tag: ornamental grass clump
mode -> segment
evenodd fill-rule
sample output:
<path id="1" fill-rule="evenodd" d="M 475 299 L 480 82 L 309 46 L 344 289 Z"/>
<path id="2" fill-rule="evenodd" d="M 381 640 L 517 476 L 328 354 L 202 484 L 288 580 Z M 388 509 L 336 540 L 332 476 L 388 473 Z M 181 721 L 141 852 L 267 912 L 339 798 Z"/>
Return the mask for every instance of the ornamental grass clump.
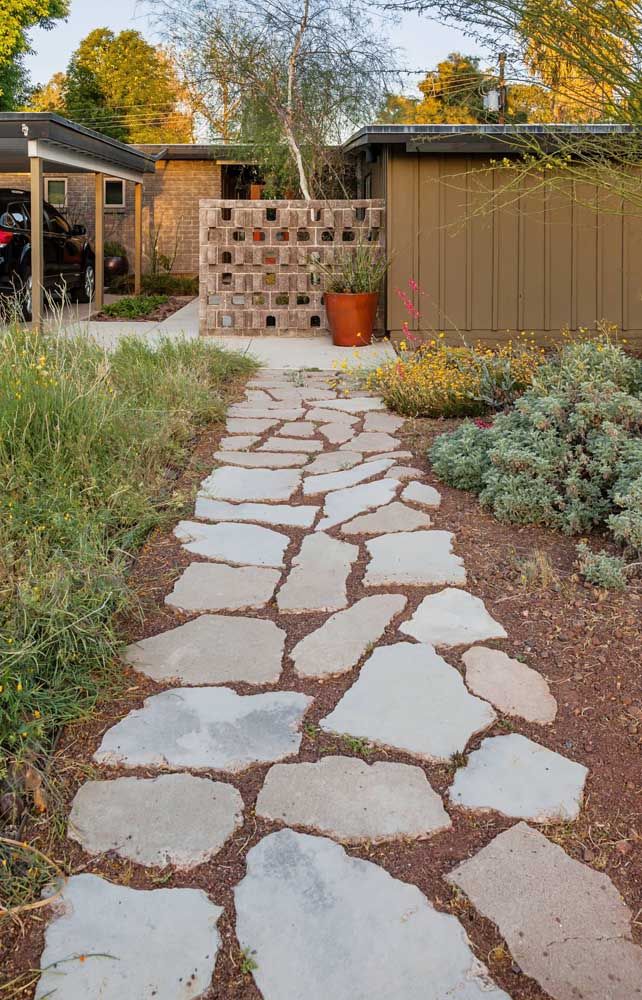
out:
<path id="1" fill-rule="evenodd" d="M 545 525 L 573 535 L 597 529 L 608 529 L 617 541 L 634 554 L 642 551 L 642 364 L 606 335 L 594 341 L 569 344 L 534 372 L 532 385 L 507 413 L 496 415 L 490 429 L 466 423 L 454 432 L 437 437 L 429 453 L 436 473 L 449 484 L 478 491 L 481 504 L 504 522 Z"/>

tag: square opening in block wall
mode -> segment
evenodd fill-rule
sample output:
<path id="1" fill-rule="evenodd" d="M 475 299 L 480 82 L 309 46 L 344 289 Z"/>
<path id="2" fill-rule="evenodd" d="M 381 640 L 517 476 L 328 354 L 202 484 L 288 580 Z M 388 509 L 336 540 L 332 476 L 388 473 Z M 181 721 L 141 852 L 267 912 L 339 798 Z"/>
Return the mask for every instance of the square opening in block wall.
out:
<path id="1" fill-rule="evenodd" d="M 245 296 L 241 294 L 233 294 L 232 297 L 232 305 L 245 305 Z"/>
<path id="2" fill-rule="evenodd" d="M 368 231 L 367 238 L 368 242 L 378 242 L 380 235 L 380 230 L 375 228 Z"/>
<path id="3" fill-rule="evenodd" d="M 263 260 L 264 264 L 269 265 L 275 265 L 277 262 L 277 256 L 273 253 L 268 253 L 270 254 L 265 254 Z"/>
<path id="4" fill-rule="evenodd" d="M 221 216 L 223 221 L 231 221 L 232 213 L 232 209 L 229 207 L 223 207 L 221 210 Z"/>
<path id="5" fill-rule="evenodd" d="M 232 263 L 232 256 L 231 252 L 227 251 L 226 251 L 222 253 L 221 260 L 222 263 Z"/>
<path id="6" fill-rule="evenodd" d="M 266 209 L 266 221 L 276 221 L 277 215 L 277 211 L 275 207 L 270 207 Z"/>
<path id="7" fill-rule="evenodd" d="M 231 272 L 224 272 L 221 276 L 221 281 L 222 285 L 228 286 L 232 284 L 233 276 Z"/>
<path id="8" fill-rule="evenodd" d="M 220 305 L 221 301 L 221 295 L 213 294 L 208 296 L 208 305 Z"/>
<path id="9" fill-rule="evenodd" d="M 234 323 L 234 319 L 233 315 L 229 314 L 223 314 L 221 318 L 221 324 L 223 328 L 228 328 L 233 327 Z"/>
<path id="10" fill-rule="evenodd" d="M 252 293 L 252 305 L 265 305 L 265 295 L 262 293 Z"/>
<path id="11" fill-rule="evenodd" d="M 311 209 L 311 219 L 313 222 L 317 222 L 321 220 L 321 209 Z"/>
<path id="12" fill-rule="evenodd" d="M 265 231 L 258 229 L 253 230 L 253 242 L 265 242 Z"/>
<path id="13" fill-rule="evenodd" d="M 233 233 L 233 240 L 237 242 L 241 242 L 245 241 L 246 235 L 244 230 L 235 230 Z"/>
<path id="14" fill-rule="evenodd" d="M 359 206 L 355 208 L 355 216 L 356 220 L 361 221 L 365 221 L 366 211 L 366 206 Z"/>
<path id="15" fill-rule="evenodd" d="M 309 295 L 303 294 L 297 294 L 296 301 L 297 305 L 307 305 L 310 303 L 310 299 Z"/>
<path id="16" fill-rule="evenodd" d="M 278 230 L 275 235 L 276 241 L 279 242 L 289 242 L 290 235 L 288 230 Z"/>
<path id="17" fill-rule="evenodd" d="M 327 229 L 322 232 L 321 238 L 322 242 L 334 242 L 334 231 Z"/>
<path id="18" fill-rule="evenodd" d="M 276 273 L 265 273 L 265 286 L 274 286 L 276 283 Z"/>
<path id="19" fill-rule="evenodd" d="M 285 306 L 289 304 L 289 295 L 284 293 L 279 293 L 275 298 L 275 303 L 280 306 Z"/>
<path id="20" fill-rule="evenodd" d="M 321 321 L 319 315 L 314 315 L 310 317 L 310 326 L 314 328 L 319 328 L 321 325 Z"/>
<path id="21" fill-rule="evenodd" d="M 266 318 L 266 327 L 276 327 L 276 317 L 272 315 L 268 315 Z"/>
<path id="22" fill-rule="evenodd" d="M 343 242 L 353 242 L 355 238 L 355 234 L 353 230 L 344 230 L 342 234 L 342 238 Z"/>
<path id="23" fill-rule="evenodd" d="M 306 229 L 299 229 L 297 232 L 297 242 L 308 242 L 310 239 L 310 232 Z"/>

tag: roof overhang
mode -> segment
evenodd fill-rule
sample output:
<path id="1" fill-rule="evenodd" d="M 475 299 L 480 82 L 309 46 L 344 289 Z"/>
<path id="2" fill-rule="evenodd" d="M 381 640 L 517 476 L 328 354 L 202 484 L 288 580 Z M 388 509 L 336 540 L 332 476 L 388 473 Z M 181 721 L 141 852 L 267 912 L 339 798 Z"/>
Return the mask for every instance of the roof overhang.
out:
<path id="1" fill-rule="evenodd" d="M 0 113 L 0 172 L 29 172 L 31 158 L 42 157 L 44 172 L 99 172 L 120 178 L 139 182 L 143 180 L 145 174 L 155 170 L 155 158 L 145 152 L 67 120 L 57 115 L 41 113 Z"/>

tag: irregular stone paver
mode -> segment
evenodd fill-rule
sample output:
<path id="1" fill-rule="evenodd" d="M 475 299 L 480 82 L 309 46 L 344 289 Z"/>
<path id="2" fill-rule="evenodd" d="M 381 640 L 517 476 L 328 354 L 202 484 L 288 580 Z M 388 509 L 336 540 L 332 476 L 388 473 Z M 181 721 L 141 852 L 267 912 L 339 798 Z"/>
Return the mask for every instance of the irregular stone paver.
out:
<path id="1" fill-rule="evenodd" d="M 275 402 L 271 407 L 254 407 L 243 403 L 235 404 L 229 407 L 227 412 L 230 417 L 238 417 L 252 419 L 262 419 L 297 420 L 304 416 L 304 410 L 300 407 L 285 407 Z"/>
<path id="2" fill-rule="evenodd" d="M 477 854 L 457 867 L 447 879 L 466 893 L 478 911 L 497 925 L 520 969 L 539 983 L 550 996 L 558 1000 L 636 1000 L 642 997 L 642 949 L 631 940 L 631 913 L 609 877 L 567 856 L 563 849 L 523 822 L 499 835 Z"/>
<path id="3" fill-rule="evenodd" d="M 300 693 L 281 691 L 242 696 L 225 687 L 173 688 L 147 698 L 142 708 L 133 711 L 106 732 L 93 758 L 99 763 L 128 767 L 154 767 L 166 769 L 223 770 L 234 773 L 260 762 L 278 761 L 298 751 L 302 739 L 297 727 L 312 699 Z"/>
<path id="4" fill-rule="evenodd" d="M 324 515 L 317 526 L 316 531 L 325 530 L 353 517 L 357 514 L 389 503 L 395 496 L 401 484 L 396 480 L 388 480 L 384 479 L 368 483 L 364 483 L 326 494 L 323 511 Z"/>
<path id="5" fill-rule="evenodd" d="M 305 475 L 335 472 L 351 468 L 363 462 L 363 456 L 359 453 L 348 451 L 334 451 L 321 454 L 305 467 L 304 472 Z"/>
<path id="6" fill-rule="evenodd" d="M 352 565 L 359 556 L 358 547 L 335 539 L 323 533 L 315 533 L 304 538 L 300 551 L 294 558 L 290 574 L 277 595 L 277 605 L 281 612 L 332 611 L 340 610 L 347 605 L 346 581 Z"/>
<path id="7" fill-rule="evenodd" d="M 521 735 L 513 733 L 483 740 L 479 749 L 469 755 L 467 766 L 458 770 L 449 794 L 453 804 L 476 810 L 495 810 L 507 816 L 531 820 L 538 823 L 562 822 L 576 819 L 581 809 L 583 790 L 588 772 L 584 766 L 535 743 Z"/>
<path id="8" fill-rule="evenodd" d="M 428 643 L 436 647 L 464 645 L 492 638 L 506 638 L 507 634 L 502 626 L 490 616 L 482 600 L 465 591 L 454 588 L 447 588 L 437 593 L 429 595 L 423 600 L 410 620 L 400 626 L 400 631 L 410 635 L 422 642 Z"/>
<path id="9" fill-rule="evenodd" d="M 393 450 L 399 445 L 398 439 L 394 438 L 387 434 L 374 432 L 364 432 L 354 436 L 349 447 L 365 453 Z"/>
<path id="10" fill-rule="evenodd" d="M 109 781 L 90 781 L 81 786 L 74 799 L 70 815 L 68 835 L 80 843 L 87 853 L 94 855 L 112 851 L 120 856 L 142 865 L 164 867 L 170 864 L 182 869 L 191 868 L 206 861 L 217 853 L 231 835 L 242 825 L 243 799 L 232 785 L 186 774 L 168 774 L 149 779 L 124 777 Z"/>
<path id="11" fill-rule="evenodd" d="M 382 507 L 377 511 L 357 517 L 341 527 L 342 533 L 350 535 L 355 534 L 361 534 L 378 535 L 386 533 L 405 532 L 430 527 L 431 519 L 428 515 L 409 507 L 400 502 L 395 501 Z"/>
<path id="12" fill-rule="evenodd" d="M 175 583 L 172 592 L 165 597 L 165 604 L 184 611 L 206 611 L 239 610 L 263 607 L 272 597 L 280 576 L 280 571 L 259 567 L 232 567 L 221 564 L 199 563 L 191 563 Z"/>
<path id="13" fill-rule="evenodd" d="M 418 767 L 405 764 L 381 762 L 370 765 L 356 758 L 333 756 L 324 758 L 318 762 L 275 765 L 269 770 L 256 804 L 256 815 L 290 825 L 301 826 L 349 842 L 364 840 L 378 841 L 403 837 L 424 837 L 449 828 L 451 821 L 439 797 L 430 786 L 423 771 Z"/>
<path id="14" fill-rule="evenodd" d="M 370 412 L 365 414 L 364 423 L 364 431 L 369 432 L 384 432 L 393 434 L 403 426 L 405 419 L 388 412 Z"/>
<path id="15" fill-rule="evenodd" d="M 210 498 L 232 501 L 288 501 L 299 487 L 301 480 L 300 472 L 292 470 L 246 469 L 235 467 L 220 467 L 201 483 L 201 494 Z"/>
<path id="16" fill-rule="evenodd" d="M 419 532 L 400 532 L 367 540 L 366 546 L 371 557 L 364 579 L 364 586 L 380 586 L 389 584 L 414 585 L 458 584 L 466 582 L 466 572 L 461 558 L 452 552 L 453 533 L 433 530 Z"/>
<path id="17" fill-rule="evenodd" d="M 257 966 L 252 973 L 264 1000 L 420 1000 L 509 1000 L 505 993 L 492 985 L 470 947 L 463 929 L 455 917 L 436 911 L 416 887 L 392 878 L 382 867 L 347 855 L 343 848 L 330 840 L 285 829 L 265 837 L 247 854 L 247 874 L 235 890 L 236 926 L 240 947 L 252 952 Z"/>
<path id="18" fill-rule="evenodd" d="M 349 469 L 342 471 L 318 475 L 309 475 L 304 479 L 303 491 L 305 495 L 314 495 L 342 489 L 358 484 L 383 473 L 393 464 L 393 460 L 381 460 L 377 462 L 367 462 Z"/>
<path id="19" fill-rule="evenodd" d="M 253 684 L 275 683 L 281 675 L 283 653 L 286 633 L 269 620 L 217 615 L 203 615 L 166 632 L 143 639 L 128 646 L 123 658 L 138 670 L 157 681 L 176 681 L 188 685 L 204 685 L 238 682 Z"/>
<path id="20" fill-rule="evenodd" d="M 441 494 L 436 489 L 429 485 L 419 482 L 412 482 L 407 485 L 402 494 L 402 499 L 407 501 L 417 503 L 429 507 L 439 507 L 441 503 Z"/>
<path id="21" fill-rule="evenodd" d="M 294 662 L 296 672 L 301 676 L 325 677 L 346 672 L 354 666 L 372 643 L 378 640 L 394 617 L 404 609 L 407 599 L 402 595 L 377 595 L 362 599 L 346 610 L 335 613 L 321 627 L 304 638 L 295 646 L 290 655 Z"/>
<path id="22" fill-rule="evenodd" d="M 401 481 L 405 481 L 410 480 L 422 475 L 422 470 L 414 467 L 400 465 L 396 465 L 387 471 L 384 478 L 395 478 Z"/>
<path id="23" fill-rule="evenodd" d="M 281 422 L 277 419 L 260 419 L 238 418 L 228 418 L 225 426 L 226 430 L 229 435 L 240 435 L 244 436 L 251 435 L 259 435 L 277 426 Z"/>
<path id="24" fill-rule="evenodd" d="M 310 440 L 294 438 L 276 437 L 271 437 L 259 448 L 259 452 L 297 452 L 310 453 L 322 451 L 323 446 L 322 442 L 315 440 Z"/>
<path id="25" fill-rule="evenodd" d="M 362 668 L 358 679 L 342 698 L 334 710 L 318 723 L 324 731 L 367 739 L 377 744 L 399 749 L 429 760 L 448 760 L 454 753 L 463 751 L 471 736 L 485 729 L 496 720 L 495 713 L 488 704 L 470 695 L 459 673 L 442 659 L 430 646 L 402 643 L 377 648 Z"/>
<path id="26" fill-rule="evenodd" d="M 401 450 L 396 450 L 392 451 L 387 451 L 375 454 L 369 456 L 369 460 L 375 460 L 391 458 L 398 460 L 411 460 L 415 458 L 412 452 Z"/>
<path id="27" fill-rule="evenodd" d="M 341 444 L 349 442 L 354 436 L 354 432 L 351 427 L 338 423 L 329 423 L 319 426 L 319 432 L 332 444 Z"/>
<path id="28" fill-rule="evenodd" d="M 52 904 L 52 917 L 45 933 L 45 948 L 41 957 L 42 974 L 36 989 L 37 1000 L 55 996 L 68 1000 L 195 1000 L 209 988 L 220 943 L 216 924 L 224 910 L 212 903 L 202 890 L 184 888 L 144 890 L 115 885 L 95 875 L 81 874 L 70 877 L 63 887 L 61 898 Z"/>
<path id="29" fill-rule="evenodd" d="M 381 411 L 386 409 L 385 403 L 378 397 L 350 397 L 348 398 L 338 398 L 334 400 L 324 401 L 319 405 L 319 409 L 330 410 L 338 410 L 353 414 L 359 414 L 371 411 Z"/>
<path id="30" fill-rule="evenodd" d="M 248 502 L 235 504 L 224 501 L 218 501 L 198 495 L 195 507 L 195 516 L 204 520 L 216 521 L 236 521 L 240 522 L 257 521 L 269 524 L 299 527 L 310 527 L 313 523 L 317 513 L 320 508 L 314 505 L 265 504 Z"/>
<path id="31" fill-rule="evenodd" d="M 251 468 L 285 468 L 300 467 L 308 461 L 306 454 L 283 453 L 256 451 L 258 452 L 236 451 L 215 451 L 214 460 L 224 464 L 235 465 Z"/>
<path id="32" fill-rule="evenodd" d="M 284 423 L 278 434 L 285 437 L 305 438 L 312 437 L 315 432 L 315 425 L 307 421 L 302 420 L 292 423 Z"/>
<path id="33" fill-rule="evenodd" d="M 198 522 L 181 521 L 174 530 L 175 536 L 180 540 L 187 551 L 215 560 L 245 566 L 257 566 L 282 567 L 284 563 L 284 553 L 290 541 L 288 536 L 270 529 L 251 524 L 242 524 L 230 522 L 218 524 L 206 524 Z"/>
<path id="34" fill-rule="evenodd" d="M 557 713 L 557 702 L 551 693 L 547 682 L 542 675 L 518 660 L 510 658 L 504 652 L 486 647 L 477 646 L 464 653 L 462 658 L 466 668 L 466 684 L 472 692 L 490 702 L 503 713 L 524 718 L 528 721 L 543 724 L 553 722 Z"/>
<path id="35" fill-rule="evenodd" d="M 260 440 L 260 435 L 251 435 L 234 435 L 223 437 L 220 442 L 220 446 L 221 450 L 238 450 L 249 449 Z"/>
<path id="36" fill-rule="evenodd" d="M 245 398 L 248 403 L 252 405 L 262 404 L 271 404 L 275 402 L 273 396 L 262 390 L 247 390 L 245 394 Z"/>
<path id="37" fill-rule="evenodd" d="M 337 410 L 333 411 L 324 410 L 316 407 L 309 410 L 306 415 L 307 420 L 323 423 L 342 424 L 350 426 L 356 425 L 361 417 Z"/>

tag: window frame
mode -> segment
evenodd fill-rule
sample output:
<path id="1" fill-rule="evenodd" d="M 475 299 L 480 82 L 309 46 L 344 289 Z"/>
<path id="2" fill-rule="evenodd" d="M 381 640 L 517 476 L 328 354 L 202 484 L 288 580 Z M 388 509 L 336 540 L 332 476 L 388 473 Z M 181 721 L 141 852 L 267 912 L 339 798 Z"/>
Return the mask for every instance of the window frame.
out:
<path id="1" fill-rule="evenodd" d="M 68 205 L 68 177 L 63 177 L 53 176 L 44 178 L 44 199 L 56 209 L 64 211 Z M 51 182 L 60 183 L 64 184 L 64 199 L 63 203 L 59 205 L 50 197 L 49 186 Z"/>
<path id="2" fill-rule="evenodd" d="M 103 184 L 104 206 L 106 210 L 117 209 L 122 209 L 126 208 L 126 184 L 125 180 L 121 178 L 105 176 L 103 180 Z M 107 183 L 117 183 L 121 185 L 121 190 L 122 194 L 120 203 L 107 202 Z"/>

